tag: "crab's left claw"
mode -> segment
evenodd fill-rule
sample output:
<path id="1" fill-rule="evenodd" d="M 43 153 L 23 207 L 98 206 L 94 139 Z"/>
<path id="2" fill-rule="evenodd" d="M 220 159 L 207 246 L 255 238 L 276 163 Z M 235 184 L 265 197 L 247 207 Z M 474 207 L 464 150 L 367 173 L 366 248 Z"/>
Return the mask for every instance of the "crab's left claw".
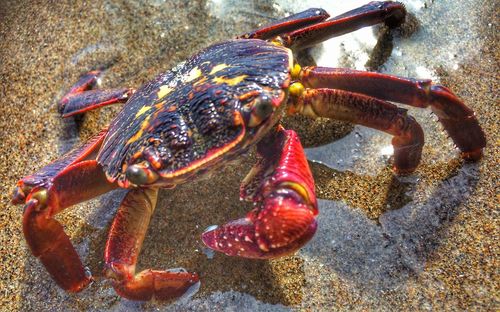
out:
<path id="1" fill-rule="evenodd" d="M 202 239 L 207 246 L 228 255 L 262 259 L 278 257 L 292 253 L 304 245 L 315 233 L 317 226 L 315 218 L 318 212 L 313 179 L 301 145 L 295 132 L 279 127 L 278 131 L 271 134 L 259 143 L 258 152 L 262 157 L 243 182 L 241 189 L 241 198 L 255 202 L 258 206 L 244 218 L 232 221 L 220 227 L 211 227 L 202 235 Z"/>

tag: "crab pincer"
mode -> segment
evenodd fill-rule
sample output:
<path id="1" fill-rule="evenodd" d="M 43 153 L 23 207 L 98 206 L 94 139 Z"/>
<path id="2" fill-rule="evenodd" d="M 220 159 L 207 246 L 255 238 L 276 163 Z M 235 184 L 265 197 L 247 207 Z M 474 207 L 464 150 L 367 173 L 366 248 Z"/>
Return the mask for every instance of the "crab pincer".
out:
<path id="1" fill-rule="evenodd" d="M 222 252 L 228 255 L 262 259 L 280 257 L 294 252 L 304 245 L 314 234 L 317 228 L 317 224 L 315 218 L 318 212 L 313 179 L 302 147 L 296 133 L 291 130 L 285 130 L 280 126 L 276 132 L 271 133 L 258 144 L 259 160 L 242 183 L 240 193 L 241 198 L 255 203 L 256 207 L 244 218 L 238 219 L 216 228 L 210 227 L 202 236 L 203 242 L 212 249 Z"/>

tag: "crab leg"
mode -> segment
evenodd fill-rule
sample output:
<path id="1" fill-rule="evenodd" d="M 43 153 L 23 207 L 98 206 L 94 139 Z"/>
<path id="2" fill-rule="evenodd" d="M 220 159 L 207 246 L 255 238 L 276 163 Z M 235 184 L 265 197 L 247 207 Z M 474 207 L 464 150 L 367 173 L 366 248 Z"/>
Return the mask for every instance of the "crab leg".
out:
<path id="1" fill-rule="evenodd" d="M 84 288 L 91 280 L 90 274 L 86 273 L 79 257 L 60 223 L 52 217 L 60 211 L 77 203 L 95 197 L 112 189 L 117 186 L 108 182 L 100 165 L 94 160 L 82 160 L 91 154 L 99 147 L 106 132 L 104 131 L 87 144 L 83 145 L 43 168 L 38 172 L 19 181 L 18 186 L 14 192 L 13 203 L 20 203 L 26 201 L 23 219 L 23 231 L 27 242 L 33 254 L 38 257 L 52 277 L 61 288 L 71 292 L 77 292 Z"/>
<path id="2" fill-rule="evenodd" d="M 136 274 L 135 270 L 138 256 L 153 212 L 156 205 L 158 189 L 145 189 L 139 188 L 132 190 L 127 194 L 120 207 L 111 227 L 105 253 L 106 275 L 113 280 L 113 286 L 119 295 L 128 299 L 146 301 L 155 298 L 159 300 L 167 300 L 179 297 L 193 289 L 198 287 L 199 283 L 197 274 L 180 270 L 160 271 L 148 269 Z"/>
<path id="3" fill-rule="evenodd" d="M 267 25 L 261 28 L 237 37 L 239 39 L 259 39 L 266 40 L 278 35 L 296 30 L 312 24 L 315 24 L 324 20 L 328 18 L 329 14 L 323 9 L 318 9 L 312 8 L 302 12 L 292 15 L 286 18 L 281 19 L 273 23 Z"/>
<path id="4" fill-rule="evenodd" d="M 301 145 L 296 132 L 279 127 L 278 131 L 270 134 L 259 143 L 258 152 L 261 158 L 242 183 L 240 197 L 252 201 L 256 204 L 256 208 L 245 217 L 215 228 L 211 227 L 202 235 L 202 240 L 208 247 L 231 256 L 237 256 L 262 259 L 273 258 L 289 254 L 295 251 L 305 244 L 315 233 L 317 226 L 315 218 L 318 212 L 313 179 Z"/>
<path id="5" fill-rule="evenodd" d="M 107 90 L 91 90 L 95 85 L 100 75 L 100 71 L 96 70 L 83 75 L 70 89 L 70 91 L 59 101 L 59 109 L 63 117 L 67 117 L 78 114 L 103 106 L 118 103 L 123 103 L 127 101 L 130 96 L 134 93 L 135 89 L 126 88 L 122 88 Z"/>
<path id="6" fill-rule="evenodd" d="M 439 120 L 456 145 L 461 150 L 463 158 L 477 160 L 482 156 L 482 150 L 486 145 L 485 136 L 473 111 L 469 108 L 455 95 L 445 87 L 438 85 L 433 85 L 431 80 L 420 80 L 398 77 L 385 74 L 344 69 L 313 67 L 304 67 L 301 72 L 299 78 L 305 87 L 339 89 L 368 95 L 377 98 L 423 108 L 430 106 L 433 112 L 438 116 Z"/>
<path id="7" fill-rule="evenodd" d="M 336 89 L 306 89 L 296 100 L 296 101 L 290 109 L 292 113 L 296 112 L 313 117 L 325 117 L 352 122 L 358 124 L 383 131 L 394 136 L 392 142 L 394 149 L 394 168 L 397 173 L 410 173 L 416 168 L 420 160 L 422 148 L 424 144 L 424 135 L 420 126 L 413 117 L 407 115 L 406 110 L 384 101 L 364 95 Z"/>
<path id="8" fill-rule="evenodd" d="M 364 27 L 370 26 L 384 22 L 391 27 L 395 27 L 401 24 L 404 20 L 406 13 L 404 5 L 398 2 L 386 1 L 375 1 L 323 22 L 314 24 L 294 31 L 283 36 L 285 46 L 297 51 L 303 49 L 313 46 L 328 39 L 354 31 Z"/>
<path id="9" fill-rule="evenodd" d="M 18 181 L 17 185 L 13 193 L 12 200 L 12 204 L 21 204 L 27 201 L 27 196 L 31 193 L 33 189 L 38 188 L 49 189 L 53 187 L 53 179 L 73 165 L 86 159 L 90 159 L 93 154 L 98 150 L 101 145 L 103 140 L 107 133 L 107 128 L 105 128 L 92 138 L 85 143 L 75 148 L 31 175 L 25 177 Z"/>

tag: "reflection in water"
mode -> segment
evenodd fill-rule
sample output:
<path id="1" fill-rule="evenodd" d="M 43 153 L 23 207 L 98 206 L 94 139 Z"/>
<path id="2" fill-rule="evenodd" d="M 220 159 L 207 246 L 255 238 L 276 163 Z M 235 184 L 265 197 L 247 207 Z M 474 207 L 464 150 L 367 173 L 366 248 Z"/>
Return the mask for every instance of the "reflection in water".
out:
<path id="1" fill-rule="evenodd" d="M 344 137 L 334 142 L 322 146 L 305 149 L 307 158 L 312 161 L 318 162 L 338 171 L 344 171 L 349 170 L 357 174 L 371 175 L 375 175 L 387 166 L 388 155 L 379 153 L 381 146 L 387 146 L 390 142 L 390 136 L 380 132 L 361 126 L 355 126 L 353 131 Z"/>

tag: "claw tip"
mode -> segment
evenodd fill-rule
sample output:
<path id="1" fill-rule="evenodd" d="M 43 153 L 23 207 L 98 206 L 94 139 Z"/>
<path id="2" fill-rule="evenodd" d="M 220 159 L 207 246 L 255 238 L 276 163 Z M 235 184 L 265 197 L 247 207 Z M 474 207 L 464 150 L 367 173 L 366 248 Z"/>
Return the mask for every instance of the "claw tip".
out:
<path id="1" fill-rule="evenodd" d="M 218 225 L 210 225 L 212 226 L 208 226 L 204 231 L 203 234 L 205 234 L 212 231 L 216 230 L 218 227 Z"/>

